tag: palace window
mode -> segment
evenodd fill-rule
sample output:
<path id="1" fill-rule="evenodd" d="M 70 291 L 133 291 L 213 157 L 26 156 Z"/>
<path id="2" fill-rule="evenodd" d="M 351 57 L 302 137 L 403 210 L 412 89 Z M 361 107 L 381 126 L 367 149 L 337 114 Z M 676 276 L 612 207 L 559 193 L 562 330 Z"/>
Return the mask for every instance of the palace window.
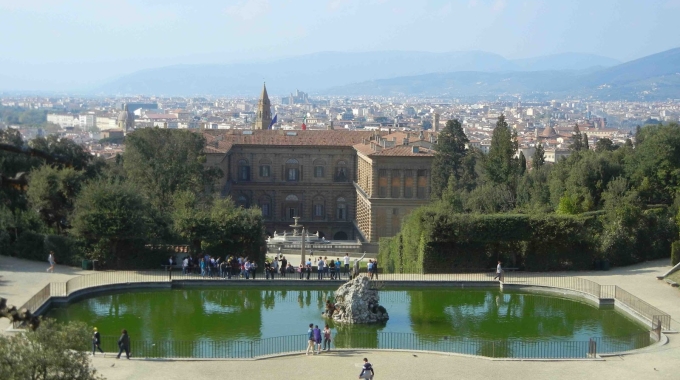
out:
<path id="1" fill-rule="evenodd" d="M 414 193 L 413 189 L 414 185 L 413 170 L 405 170 L 404 173 L 405 180 L 404 189 L 404 198 L 413 198 L 413 193 Z"/>
<path id="2" fill-rule="evenodd" d="M 391 197 L 394 198 L 399 198 L 400 196 L 401 180 L 400 171 L 398 170 L 392 170 L 391 187 Z"/>
<path id="3" fill-rule="evenodd" d="M 287 181 L 298 181 L 301 179 L 300 176 L 300 167 L 299 162 L 295 159 L 290 159 L 286 161 L 285 168 L 285 177 Z"/>
<path id="4" fill-rule="evenodd" d="M 339 220 L 346 220 L 347 218 L 347 207 L 345 198 L 341 197 L 339 197 L 336 202 L 337 204 L 336 215 L 336 219 Z"/>
<path id="5" fill-rule="evenodd" d="M 245 160 L 239 160 L 238 163 L 238 180 L 241 181 L 249 181 L 250 179 L 250 167 L 247 161 Z"/>
<path id="6" fill-rule="evenodd" d="M 346 182 L 349 180 L 347 164 L 346 161 L 340 160 L 342 161 L 338 161 L 336 165 L 336 169 L 334 179 L 335 182 Z"/>
<path id="7" fill-rule="evenodd" d="M 427 171 L 425 170 L 418 170 L 417 173 L 417 198 L 422 199 L 426 198 L 427 194 L 427 184 L 428 186 Z"/>
<path id="8" fill-rule="evenodd" d="M 325 167 L 326 163 L 324 160 L 318 159 L 313 162 L 314 166 L 314 177 L 317 178 L 323 178 L 325 175 Z"/>
<path id="9" fill-rule="evenodd" d="M 380 169 L 379 172 L 378 197 L 382 198 L 386 198 L 387 196 L 387 189 L 388 185 L 387 170 L 385 169 Z"/>

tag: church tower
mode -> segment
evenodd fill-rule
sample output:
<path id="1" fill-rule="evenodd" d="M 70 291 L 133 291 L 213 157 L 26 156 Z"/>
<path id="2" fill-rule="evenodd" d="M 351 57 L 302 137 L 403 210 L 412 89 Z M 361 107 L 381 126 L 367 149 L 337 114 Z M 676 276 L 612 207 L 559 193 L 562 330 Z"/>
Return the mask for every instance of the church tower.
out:
<path id="1" fill-rule="evenodd" d="M 117 127 L 123 130 L 125 133 L 132 132 L 134 128 L 134 115 L 129 111 L 127 103 L 125 104 L 123 110 L 119 114 L 117 118 Z"/>
<path id="2" fill-rule="evenodd" d="M 271 109 L 271 104 L 267 92 L 265 83 L 262 92 L 258 104 L 255 124 L 253 129 L 261 129 L 265 130 L 269 129 L 272 120 Z"/>

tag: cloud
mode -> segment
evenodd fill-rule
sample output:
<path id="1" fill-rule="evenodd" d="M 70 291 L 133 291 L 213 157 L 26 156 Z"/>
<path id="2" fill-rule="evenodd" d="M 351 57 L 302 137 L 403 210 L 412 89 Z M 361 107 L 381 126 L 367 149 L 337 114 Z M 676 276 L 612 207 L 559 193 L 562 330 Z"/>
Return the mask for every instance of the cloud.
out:
<path id="1" fill-rule="evenodd" d="M 250 21 L 267 14 L 271 11 L 269 0 L 246 0 L 238 3 L 238 4 L 230 6 L 225 9 L 225 13 L 231 17 L 237 19 L 244 21 Z"/>

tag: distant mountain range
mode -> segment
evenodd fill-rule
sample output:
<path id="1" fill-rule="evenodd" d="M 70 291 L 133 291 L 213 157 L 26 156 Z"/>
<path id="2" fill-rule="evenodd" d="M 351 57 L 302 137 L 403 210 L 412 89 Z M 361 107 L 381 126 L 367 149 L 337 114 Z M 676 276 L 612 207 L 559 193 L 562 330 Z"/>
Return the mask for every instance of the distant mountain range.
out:
<path id="1" fill-rule="evenodd" d="M 496 54 L 478 51 L 437 53 L 400 51 L 354 53 L 338 52 L 323 52 L 266 62 L 217 65 L 178 65 L 144 70 L 133 73 L 91 90 L 102 94 L 209 95 L 233 95 L 256 96 L 260 89 L 260 82 L 266 81 L 271 94 L 285 94 L 298 89 L 313 93 L 341 93 L 346 89 L 348 94 L 356 94 L 356 89 L 365 88 L 365 81 L 390 80 L 404 83 L 401 87 L 404 91 L 411 92 L 403 77 L 423 76 L 434 78 L 442 73 L 467 76 L 474 75 L 484 76 L 493 73 L 511 73 L 523 78 L 533 77 L 526 72 L 545 71 L 582 71 L 614 66 L 621 62 L 610 58 L 589 54 L 571 53 L 516 60 L 510 60 Z M 419 89 L 418 93 L 430 93 L 429 85 Z M 395 93 L 387 83 L 384 94 Z M 536 76 L 541 79 L 552 74 L 541 73 Z"/>
<path id="2" fill-rule="evenodd" d="M 656 99 L 680 98 L 680 47 L 611 67 L 591 70 L 514 71 L 492 72 L 474 71 L 439 73 L 375 80 L 335 87 L 324 92 L 330 95 L 408 95 L 464 97 L 495 97 L 503 95 L 528 95 L 552 97 L 563 95 L 583 96 L 603 99 L 658 100 Z"/>

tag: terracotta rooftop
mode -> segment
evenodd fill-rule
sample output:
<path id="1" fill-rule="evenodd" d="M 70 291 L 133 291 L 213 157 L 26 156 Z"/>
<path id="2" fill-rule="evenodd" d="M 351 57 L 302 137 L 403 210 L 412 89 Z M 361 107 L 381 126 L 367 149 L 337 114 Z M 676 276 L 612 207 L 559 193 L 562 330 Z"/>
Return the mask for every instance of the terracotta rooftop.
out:
<path id="1" fill-rule="evenodd" d="M 365 143 L 360 143 L 353 146 L 359 152 L 367 156 L 397 156 L 404 157 L 402 156 L 419 157 L 430 157 L 434 156 L 434 150 L 415 145 L 399 145 L 392 147 L 383 148 L 378 144 L 377 144 L 372 141 Z M 413 147 L 417 147 L 417 152 L 413 152 Z"/>
<path id="2" fill-rule="evenodd" d="M 259 145 L 282 146 L 319 146 L 350 147 L 360 142 L 364 139 L 368 139 L 376 132 L 370 131 L 324 130 L 294 130 L 290 131 L 284 130 L 203 130 L 202 132 L 210 149 L 209 153 L 226 153 L 234 145 Z"/>

